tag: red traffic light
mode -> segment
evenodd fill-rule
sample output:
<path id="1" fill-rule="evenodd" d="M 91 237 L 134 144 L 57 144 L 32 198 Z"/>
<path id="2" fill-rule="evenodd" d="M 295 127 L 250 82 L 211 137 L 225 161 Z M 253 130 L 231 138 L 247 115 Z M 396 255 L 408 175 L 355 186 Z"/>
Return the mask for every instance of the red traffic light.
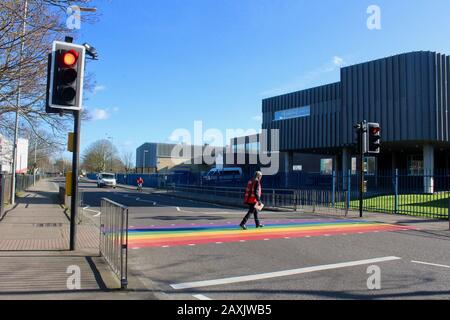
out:
<path id="1" fill-rule="evenodd" d="M 73 68 L 76 64 L 78 60 L 79 56 L 79 54 L 77 51 L 73 50 L 68 50 L 70 51 L 63 52 L 59 57 L 59 63 L 61 67 L 68 68 Z"/>
<path id="2" fill-rule="evenodd" d="M 375 135 L 380 133 L 381 130 L 380 127 L 373 127 L 369 130 L 371 130 L 371 134 Z"/>

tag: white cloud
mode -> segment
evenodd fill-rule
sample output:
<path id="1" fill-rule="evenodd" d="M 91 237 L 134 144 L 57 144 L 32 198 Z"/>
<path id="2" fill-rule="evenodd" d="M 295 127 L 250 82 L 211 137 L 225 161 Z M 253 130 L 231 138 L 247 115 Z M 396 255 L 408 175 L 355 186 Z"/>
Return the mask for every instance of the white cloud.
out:
<path id="1" fill-rule="evenodd" d="M 108 109 L 101 109 L 97 108 L 90 112 L 90 113 L 92 120 L 96 121 L 99 120 L 105 120 L 109 118 L 110 116 Z"/>
<path id="2" fill-rule="evenodd" d="M 344 59 L 338 56 L 336 56 L 333 58 L 333 62 L 336 67 L 341 67 L 345 65 L 345 63 Z"/>
<path id="3" fill-rule="evenodd" d="M 262 122 L 262 115 L 259 115 L 252 117 L 252 120 L 259 122 Z"/>
<path id="4" fill-rule="evenodd" d="M 113 110 L 114 113 L 116 113 L 120 111 L 120 108 L 116 107 L 114 107 Z"/>
<path id="5" fill-rule="evenodd" d="M 93 93 L 94 95 L 98 93 L 99 92 L 104 91 L 106 90 L 106 86 L 102 85 L 96 85 L 94 88 Z"/>

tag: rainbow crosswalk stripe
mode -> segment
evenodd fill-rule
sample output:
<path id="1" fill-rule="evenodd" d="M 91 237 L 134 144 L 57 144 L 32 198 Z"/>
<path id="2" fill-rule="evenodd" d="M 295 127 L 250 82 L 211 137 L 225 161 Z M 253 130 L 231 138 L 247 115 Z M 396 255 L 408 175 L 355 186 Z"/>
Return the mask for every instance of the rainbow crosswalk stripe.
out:
<path id="1" fill-rule="evenodd" d="M 272 239 L 295 238 L 345 234 L 350 234 L 376 232 L 386 232 L 412 229 L 413 228 L 397 225 L 365 221 L 326 219 L 319 219 L 315 220 L 288 220 L 289 222 L 264 221 L 266 228 L 258 229 L 251 227 L 246 231 L 240 230 L 238 223 L 216 224 L 208 224 L 196 225 L 190 224 L 171 226 L 143 227 L 134 227 L 129 229 L 129 246 L 131 249 L 151 247 L 168 247 L 183 246 L 216 243 L 223 243 Z"/>

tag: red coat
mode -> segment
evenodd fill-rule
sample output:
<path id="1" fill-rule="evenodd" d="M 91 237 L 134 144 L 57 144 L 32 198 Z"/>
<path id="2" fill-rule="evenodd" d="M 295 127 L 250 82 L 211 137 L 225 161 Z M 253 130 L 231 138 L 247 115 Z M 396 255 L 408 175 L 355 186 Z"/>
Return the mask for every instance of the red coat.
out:
<path id="1" fill-rule="evenodd" d="M 262 189 L 260 181 L 256 180 L 252 180 L 248 182 L 245 194 L 244 202 L 247 204 L 255 204 L 259 202 L 262 194 Z"/>

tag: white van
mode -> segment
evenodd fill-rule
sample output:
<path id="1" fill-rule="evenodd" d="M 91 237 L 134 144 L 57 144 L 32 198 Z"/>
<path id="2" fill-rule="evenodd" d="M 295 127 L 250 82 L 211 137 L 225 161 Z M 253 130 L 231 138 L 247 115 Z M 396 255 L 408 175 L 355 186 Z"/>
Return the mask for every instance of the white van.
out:
<path id="1" fill-rule="evenodd" d="M 99 173 L 97 177 L 97 187 L 100 188 L 105 187 L 109 187 L 116 188 L 117 183 L 116 180 L 115 175 L 111 173 Z"/>
<path id="2" fill-rule="evenodd" d="M 225 181 L 236 180 L 240 180 L 242 177 L 242 169 L 237 167 L 235 168 L 215 168 L 210 170 L 204 177 L 206 181 L 214 181 L 218 180 Z"/>

